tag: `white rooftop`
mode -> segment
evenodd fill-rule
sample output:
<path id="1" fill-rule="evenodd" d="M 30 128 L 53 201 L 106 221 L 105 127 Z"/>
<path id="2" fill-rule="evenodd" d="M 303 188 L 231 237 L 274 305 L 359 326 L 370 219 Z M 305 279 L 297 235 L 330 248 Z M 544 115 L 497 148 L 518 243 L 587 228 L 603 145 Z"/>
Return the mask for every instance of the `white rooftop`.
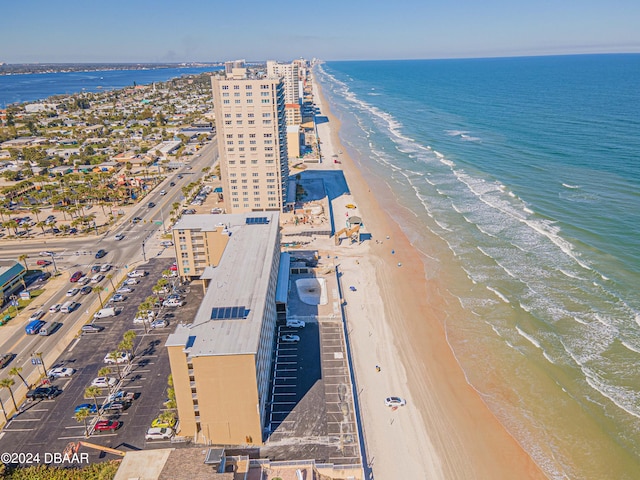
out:
<path id="1" fill-rule="evenodd" d="M 226 355 L 235 354 L 255 354 L 257 350 L 274 257 L 280 255 L 279 235 L 279 212 L 261 212 L 246 214 L 187 215 L 175 224 L 174 229 L 186 229 L 215 230 L 217 225 L 224 224 L 230 236 L 219 265 L 205 270 L 209 285 L 192 325 L 178 325 L 174 333 L 167 338 L 166 346 L 182 346 L 189 350 L 190 356 Z M 247 313 L 246 318 L 212 319 L 213 309 L 230 309 L 230 307 L 243 307 Z M 247 218 L 264 218 L 267 223 L 247 224 Z"/>

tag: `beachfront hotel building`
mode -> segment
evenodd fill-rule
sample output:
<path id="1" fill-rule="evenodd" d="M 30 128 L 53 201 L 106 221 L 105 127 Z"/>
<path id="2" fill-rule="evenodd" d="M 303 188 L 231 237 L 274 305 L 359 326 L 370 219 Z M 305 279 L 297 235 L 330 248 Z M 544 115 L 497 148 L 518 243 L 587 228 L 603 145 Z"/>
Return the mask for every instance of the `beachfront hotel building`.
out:
<path id="1" fill-rule="evenodd" d="M 224 238 L 224 242 L 212 236 L 213 242 L 205 241 L 204 247 L 209 249 L 212 262 L 200 276 L 207 290 L 192 324 L 179 324 L 166 341 L 175 391 L 179 420 L 178 435 L 193 438 L 197 443 L 212 444 L 262 444 L 263 429 L 266 424 L 272 356 L 276 329 L 276 294 L 280 257 L 279 212 L 267 212 L 262 214 L 188 215 L 175 225 L 174 230 L 211 232 Z"/>
<path id="2" fill-rule="evenodd" d="M 298 63 L 279 63 L 275 61 L 267 61 L 267 75 L 273 78 L 280 77 L 283 79 L 285 95 L 285 114 L 287 126 L 298 126 L 302 123 L 301 110 L 302 97 L 301 93 L 302 91 L 299 67 Z"/>
<path id="3" fill-rule="evenodd" d="M 227 213 L 237 213 L 263 211 L 282 211 L 285 207 L 286 192 L 289 173 L 288 164 L 284 91 L 284 84 L 281 78 L 261 75 L 243 68 L 234 68 L 230 74 L 212 76 L 212 85 L 223 191 Z"/>

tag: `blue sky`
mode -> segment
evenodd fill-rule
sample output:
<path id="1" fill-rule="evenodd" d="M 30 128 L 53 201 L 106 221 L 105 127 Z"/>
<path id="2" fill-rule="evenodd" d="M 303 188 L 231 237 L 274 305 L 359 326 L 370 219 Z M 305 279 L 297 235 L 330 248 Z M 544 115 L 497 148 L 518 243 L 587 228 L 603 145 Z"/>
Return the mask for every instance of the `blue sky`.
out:
<path id="1" fill-rule="evenodd" d="M 289 60 L 299 57 L 333 60 L 482 57 L 586 53 L 640 52 L 640 0 L 460 0 L 456 1 L 408 0 L 385 1 L 373 0 L 322 0 L 311 2 L 280 0 L 185 0 L 181 2 L 166 0 L 25 0 L 2 2 L 0 25 L 0 62 L 15 63 L 51 62 L 158 62 L 213 61 L 241 58 L 249 60 Z"/>

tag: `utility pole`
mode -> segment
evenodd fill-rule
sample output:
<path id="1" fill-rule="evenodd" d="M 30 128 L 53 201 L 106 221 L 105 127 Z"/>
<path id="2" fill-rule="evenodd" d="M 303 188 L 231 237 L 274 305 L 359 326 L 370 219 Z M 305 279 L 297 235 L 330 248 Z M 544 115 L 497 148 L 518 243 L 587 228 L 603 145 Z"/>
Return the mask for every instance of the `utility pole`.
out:
<path id="1" fill-rule="evenodd" d="M 142 245 L 142 249 L 143 261 L 147 262 L 146 261 L 145 244 L 145 243 L 143 240 Z"/>

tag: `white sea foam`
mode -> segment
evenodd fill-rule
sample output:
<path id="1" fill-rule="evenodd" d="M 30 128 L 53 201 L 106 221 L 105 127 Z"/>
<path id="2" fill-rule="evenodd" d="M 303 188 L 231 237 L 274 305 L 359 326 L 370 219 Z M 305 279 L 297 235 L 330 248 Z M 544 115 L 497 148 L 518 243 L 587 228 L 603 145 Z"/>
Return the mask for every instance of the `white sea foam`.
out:
<path id="1" fill-rule="evenodd" d="M 543 349 L 542 351 L 544 358 L 546 358 L 550 363 L 554 364 L 556 363 L 550 356 L 546 351 L 546 350 Z"/>
<path id="2" fill-rule="evenodd" d="M 506 303 L 510 303 L 510 301 L 500 292 L 496 289 L 490 286 L 486 286 L 487 289 L 491 291 L 496 295 L 503 301 Z"/>
<path id="3" fill-rule="evenodd" d="M 577 185 L 573 185 L 565 183 L 562 183 L 562 186 L 569 189 L 577 189 L 581 188 L 581 187 Z"/>
<path id="4" fill-rule="evenodd" d="M 524 206 L 523 211 L 530 214 L 534 214 L 534 211 L 527 207 L 525 207 Z"/>
<path id="5" fill-rule="evenodd" d="M 518 326 L 516 326 L 516 329 L 519 334 L 537 348 L 542 349 L 541 345 L 537 339 L 536 339 L 531 335 L 525 332 Z"/>
<path id="6" fill-rule="evenodd" d="M 635 346 L 626 341 L 621 341 L 621 344 L 629 350 L 634 352 L 636 353 L 640 353 L 640 346 Z"/>

